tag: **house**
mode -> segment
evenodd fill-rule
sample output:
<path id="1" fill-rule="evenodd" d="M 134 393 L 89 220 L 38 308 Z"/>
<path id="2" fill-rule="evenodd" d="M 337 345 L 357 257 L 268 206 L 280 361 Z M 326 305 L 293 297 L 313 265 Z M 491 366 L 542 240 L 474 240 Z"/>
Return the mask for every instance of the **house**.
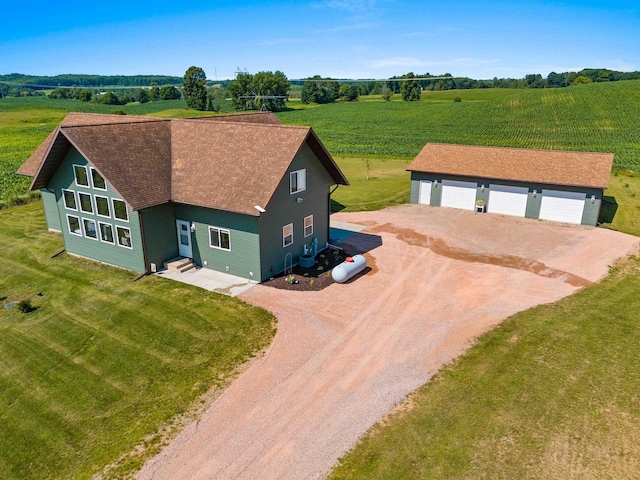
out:
<path id="1" fill-rule="evenodd" d="M 262 281 L 284 270 L 285 262 L 294 263 L 307 250 L 322 249 L 329 239 L 330 188 L 349 183 L 311 128 L 284 126 L 270 113 L 183 119 L 177 119 L 72 113 L 66 117 L 19 169 L 17 173 L 33 177 L 30 190 L 41 190 L 48 229 L 61 232 L 68 253 L 143 273 L 154 271 L 176 256 L 191 258 L 196 265 Z"/>
<path id="2" fill-rule="evenodd" d="M 604 190 L 608 185 L 614 154 L 456 145 L 428 143 L 407 168 L 411 175 L 410 202 L 472 210 L 482 210 L 486 208 L 486 212 L 576 224 L 597 225 Z"/>

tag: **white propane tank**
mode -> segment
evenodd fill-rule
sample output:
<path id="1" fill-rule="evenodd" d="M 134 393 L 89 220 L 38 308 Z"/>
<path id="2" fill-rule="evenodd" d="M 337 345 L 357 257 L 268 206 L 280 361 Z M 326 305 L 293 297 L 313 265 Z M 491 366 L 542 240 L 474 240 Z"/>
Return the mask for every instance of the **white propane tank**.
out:
<path id="1" fill-rule="evenodd" d="M 332 271 L 332 278 L 339 283 L 343 283 L 365 269 L 366 265 L 366 260 L 363 255 L 358 254 L 351 257 L 347 257 L 345 261 L 335 267 Z"/>

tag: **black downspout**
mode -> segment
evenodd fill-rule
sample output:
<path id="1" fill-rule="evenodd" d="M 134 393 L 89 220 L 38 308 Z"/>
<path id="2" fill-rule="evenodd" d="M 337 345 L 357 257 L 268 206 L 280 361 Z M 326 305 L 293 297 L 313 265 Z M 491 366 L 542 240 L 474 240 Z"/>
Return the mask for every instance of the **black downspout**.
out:
<path id="1" fill-rule="evenodd" d="M 331 238 L 330 237 L 330 226 L 331 208 L 331 195 L 336 191 L 340 184 L 336 184 L 334 188 L 330 191 L 328 198 L 328 211 L 327 238 L 327 242 L 331 243 L 330 242 Z"/>

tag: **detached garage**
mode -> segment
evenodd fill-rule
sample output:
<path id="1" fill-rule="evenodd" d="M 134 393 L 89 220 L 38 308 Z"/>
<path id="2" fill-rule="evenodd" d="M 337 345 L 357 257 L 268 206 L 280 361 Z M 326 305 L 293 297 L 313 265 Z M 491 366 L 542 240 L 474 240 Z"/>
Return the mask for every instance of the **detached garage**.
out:
<path id="1" fill-rule="evenodd" d="M 614 154 L 456 145 L 428 143 L 409 166 L 407 170 L 411 172 L 411 202 L 431 205 L 469 210 L 482 210 L 491 213 L 577 224 L 597 225 L 603 193 L 607 187 Z"/>

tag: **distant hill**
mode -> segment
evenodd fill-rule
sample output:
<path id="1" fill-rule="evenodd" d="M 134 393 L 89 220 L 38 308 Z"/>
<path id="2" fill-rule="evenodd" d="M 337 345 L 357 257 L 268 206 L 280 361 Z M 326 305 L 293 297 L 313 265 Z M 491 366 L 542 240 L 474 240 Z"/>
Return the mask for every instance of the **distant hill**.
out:
<path id="1" fill-rule="evenodd" d="M 36 76 L 13 73 L 12 74 L 0 75 L 0 83 L 16 84 L 35 89 L 41 89 L 61 86 L 64 87 L 87 87 L 91 88 L 108 87 L 138 87 L 149 86 L 154 82 L 160 86 L 168 84 L 175 85 L 182 85 L 183 77 L 160 75 L 136 75 L 132 76 L 120 75 L 113 75 L 109 76 L 101 75 L 68 74 L 52 76 Z"/>

